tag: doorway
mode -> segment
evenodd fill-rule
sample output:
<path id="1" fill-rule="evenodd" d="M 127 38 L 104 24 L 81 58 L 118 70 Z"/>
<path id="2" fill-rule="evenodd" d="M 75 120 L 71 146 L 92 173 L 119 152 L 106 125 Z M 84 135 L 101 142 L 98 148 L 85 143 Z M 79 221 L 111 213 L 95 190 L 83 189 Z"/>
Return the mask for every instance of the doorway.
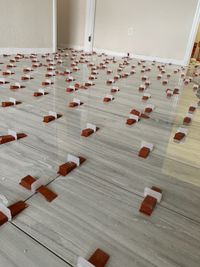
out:
<path id="1" fill-rule="evenodd" d="M 197 61 L 195 62 L 200 62 L 200 26 L 199 24 L 198 30 L 194 44 L 192 51 L 191 58 L 191 59 L 193 62 Z"/>
<path id="2" fill-rule="evenodd" d="M 197 33 L 198 35 L 198 29 L 200 22 L 200 0 L 198 0 L 198 2 L 195 14 L 194 13 L 194 18 L 192 26 L 192 29 L 189 38 L 186 51 L 185 57 L 183 63 L 185 66 L 189 65 L 191 58 L 194 54 L 198 45 L 199 44 L 195 44 Z"/>

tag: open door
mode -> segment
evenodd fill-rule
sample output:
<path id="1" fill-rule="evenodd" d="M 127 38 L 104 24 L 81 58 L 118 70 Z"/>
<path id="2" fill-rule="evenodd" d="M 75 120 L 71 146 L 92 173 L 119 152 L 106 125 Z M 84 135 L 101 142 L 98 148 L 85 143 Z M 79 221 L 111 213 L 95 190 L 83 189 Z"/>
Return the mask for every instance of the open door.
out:
<path id="1" fill-rule="evenodd" d="M 193 48 L 191 57 L 192 61 L 196 61 L 200 62 L 200 24 L 198 30 L 197 34 Z"/>
<path id="2" fill-rule="evenodd" d="M 96 4 L 96 0 L 87 0 L 87 6 L 86 17 L 85 30 L 85 34 L 84 51 L 87 52 L 92 52 L 93 50 L 94 32 L 95 22 Z"/>
<path id="3" fill-rule="evenodd" d="M 198 2 L 196 10 L 194 17 L 194 18 L 191 31 L 189 38 L 188 43 L 184 60 L 184 65 L 189 65 L 190 61 L 190 59 L 196 56 L 197 57 L 199 57 L 199 52 L 196 50 L 199 50 L 200 46 L 196 38 L 197 38 L 196 36 L 198 35 L 198 31 L 200 23 L 200 0 L 198 0 Z"/>

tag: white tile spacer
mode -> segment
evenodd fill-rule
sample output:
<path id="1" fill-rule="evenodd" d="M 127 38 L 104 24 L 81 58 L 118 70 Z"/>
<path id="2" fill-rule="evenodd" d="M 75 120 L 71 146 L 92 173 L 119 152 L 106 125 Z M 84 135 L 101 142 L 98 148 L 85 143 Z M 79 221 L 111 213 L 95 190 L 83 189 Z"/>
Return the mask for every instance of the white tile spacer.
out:
<path id="1" fill-rule="evenodd" d="M 65 72 L 69 74 L 73 72 L 69 69 L 66 69 Z"/>
<path id="2" fill-rule="evenodd" d="M 75 86 L 71 85 L 69 85 L 68 88 L 73 90 L 74 92 L 75 90 Z"/>
<path id="3" fill-rule="evenodd" d="M 56 120 L 58 116 L 56 112 L 50 111 L 49 112 L 49 116 L 52 116 L 56 118 Z"/>
<path id="4" fill-rule="evenodd" d="M 21 88 L 21 87 L 20 83 L 16 82 L 14 85 L 20 88 Z"/>
<path id="5" fill-rule="evenodd" d="M 108 98 L 112 100 L 114 99 L 114 96 L 110 95 L 106 95 L 106 98 Z"/>
<path id="6" fill-rule="evenodd" d="M 78 267 L 95 267 L 95 266 L 83 258 L 82 257 L 78 257 L 77 266 Z"/>
<path id="7" fill-rule="evenodd" d="M 150 151 L 152 151 L 154 147 L 155 146 L 151 143 L 145 142 L 147 141 L 142 141 L 141 144 L 141 148 L 145 147 L 150 149 Z"/>
<path id="8" fill-rule="evenodd" d="M 150 98 L 151 98 L 151 94 L 149 93 L 144 93 L 143 96 Z"/>
<path id="9" fill-rule="evenodd" d="M 117 91 L 118 93 L 119 91 L 119 87 L 115 86 L 113 86 L 112 89 Z"/>
<path id="10" fill-rule="evenodd" d="M 0 82 L 4 84 L 6 83 L 6 79 L 4 78 L 0 78 Z"/>
<path id="11" fill-rule="evenodd" d="M 93 84 L 94 86 L 94 82 L 90 80 L 89 79 L 86 83 L 92 86 Z"/>
<path id="12" fill-rule="evenodd" d="M 193 103 L 189 106 L 192 107 L 197 108 L 198 106 L 198 104 L 197 103 Z"/>
<path id="13" fill-rule="evenodd" d="M 38 92 L 43 94 L 44 95 L 45 94 L 45 90 L 41 88 L 38 90 Z"/>
<path id="14" fill-rule="evenodd" d="M 130 114 L 129 117 L 131 119 L 133 119 L 137 121 L 138 123 L 139 119 L 139 116 L 132 114 Z"/>
<path id="15" fill-rule="evenodd" d="M 192 119 L 193 118 L 193 114 L 189 113 L 187 113 L 186 116 L 187 117 Z"/>
<path id="16" fill-rule="evenodd" d="M 97 126 L 93 124 L 89 123 L 87 123 L 86 127 L 88 130 L 88 128 L 93 130 L 95 133 L 97 130 Z"/>
<path id="17" fill-rule="evenodd" d="M 8 129 L 8 135 L 10 135 L 14 137 L 16 141 L 17 139 L 17 133 L 15 131 Z"/>
<path id="18" fill-rule="evenodd" d="M 147 104 L 145 108 L 151 108 L 153 111 L 155 109 L 155 105 L 152 104 L 148 104 L 148 106 Z"/>
<path id="19" fill-rule="evenodd" d="M 139 88 L 146 90 L 144 89 L 146 89 L 146 85 L 142 84 L 141 84 Z"/>
<path id="20" fill-rule="evenodd" d="M 15 105 L 16 105 L 16 99 L 12 98 L 9 98 L 9 101 Z"/>
<path id="21" fill-rule="evenodd" d="M 36 181 L 31 184 L 31 190 L 34 194 L 38 188 L 46 184 L 45 178 L 42 177 L 36 180 Z"/>
<path id="22" fill-rule="evenodd" d="M 0 194 L 0 201 L 6 206 L 8 206 L 8 200 L 4 195 Z"/>
<path id="23" fill-rule="evenodd" d="M 195 84 L 193 87 L 194 90 L 197 90 L 199 87 L 199 85 Z"/>
<path id="24" fill-rule="evenodd" d="M 7 208 L 8 204 L 8 200 L 7 199 L 4 195 L 0 195 L 0 210 L 8 219 L 8 221 L 11 221 L 12 219 L 12 217 L 10 209 Z"/>
<path id="25" fill-rule="evenodd" d="M 151 189 L 152 188 L 145 187 L 144 192 L 144 197 L 148 196 L 148 195 L 157 199 L 157 202 L 160 203 L 162 198 L 162 194 L 156 191 Z"/>
<path id="26" fill-rule="evenodd" d="M 81 103 L 81 101 L 79 99 L 75 98 L 73 99 L 73 103 L 77 103 L 79 106 Z"/>
<path id="27" fill-rule="evenodd" d="M 180 127 L 179 127 L 176 133 L 180 132 L 185 134 L 187 137 L 188 131 L 188 129 Z"/>
<path id="28" fill-rule="evenodd" d="M 49 79 L 47 79 L 46 78 L 45 83 L 51 84 L 53 82 Z"/>
<path id="29" fill-rule="evenodd" d="M 76 163 L 77 166 L 80 166 L 80 158 L 71 154 L 68 154 L 67 162 L 68 160 L 68 162 L 72 162 Z"/>

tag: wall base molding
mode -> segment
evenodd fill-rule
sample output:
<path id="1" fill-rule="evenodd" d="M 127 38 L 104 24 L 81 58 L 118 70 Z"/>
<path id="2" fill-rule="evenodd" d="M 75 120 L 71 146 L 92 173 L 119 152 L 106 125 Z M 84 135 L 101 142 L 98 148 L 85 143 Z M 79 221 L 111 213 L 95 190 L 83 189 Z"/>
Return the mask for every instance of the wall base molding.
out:
<path id="1" fill-rule="evenodd" d="M 83 50 L 84 50 L 84 46 L 77 45 L 71 44 L 60 44 L 59 43 L 58 48 L 71 48 L 76 50 L 80 50 L 78 51 Z"/>
<path id="2" fill-rule="evenodd" d="M 130 54 L 130 57 L 134 59 L 150 61 L 155 61 L 161 63 L 172 63 L 173 65 L 184 66 L 185 66 L 184 61 L 185 60 L 180 60 L 170 59 L 155 57 L 151 56 L 139 55 L 134 54 Z M 127 53 L 111 51 L 112 50 L 107 50 L 94 48 L 93 50 L 98 53 L 104 53 L 108 55 L 118 57 L 122 57 L 127 56 Z"/>
<path id="3" fill-rule="evenodd" d="M 139 55 L 134 54 L 130 54 L 130 57 L 134 59 L 150 61 L 155 61 L 161 63 L 171 63 L 174 65 L 181 66 L 185 66 L 184 58 L 183 60 L 180 60 L 170 59 L 155 57 L 151 56 Z M 103 49 L 94 48 L 93 51 L 94 51 L 99 54 L 104 53 L 110 56 L 117 57 L 122 57 L 127 56 L 127 53 L 119 52 Z M 84 50 L 84 46 L 79 46 L 71 44 L 62 44 L 58 46 L 61 48 L 72 48 L 76 50 Z"/>
<path id="4" fill-rule="evenodd" d="M 20 54 L 30 54 L 34 53 L 39 54 L 52 53 L 54 52 L 52 48 L 0 48 L 0 55 L 5 54 L 14 55 L 19 53 Z"/>

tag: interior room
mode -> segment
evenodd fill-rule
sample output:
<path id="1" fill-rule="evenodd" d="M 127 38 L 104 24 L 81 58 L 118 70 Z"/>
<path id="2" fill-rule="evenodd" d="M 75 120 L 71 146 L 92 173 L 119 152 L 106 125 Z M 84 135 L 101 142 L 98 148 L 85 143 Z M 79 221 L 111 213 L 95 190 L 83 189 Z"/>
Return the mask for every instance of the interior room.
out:
<path id="1" fill-rule="evenodd" d="M 0 222 L 0 267 L 195 267 L 200 267 L 200 45 L 200 0 L 194 0 L 33 0 L 0 0 L 1 15 L 0 20 Z"/>

